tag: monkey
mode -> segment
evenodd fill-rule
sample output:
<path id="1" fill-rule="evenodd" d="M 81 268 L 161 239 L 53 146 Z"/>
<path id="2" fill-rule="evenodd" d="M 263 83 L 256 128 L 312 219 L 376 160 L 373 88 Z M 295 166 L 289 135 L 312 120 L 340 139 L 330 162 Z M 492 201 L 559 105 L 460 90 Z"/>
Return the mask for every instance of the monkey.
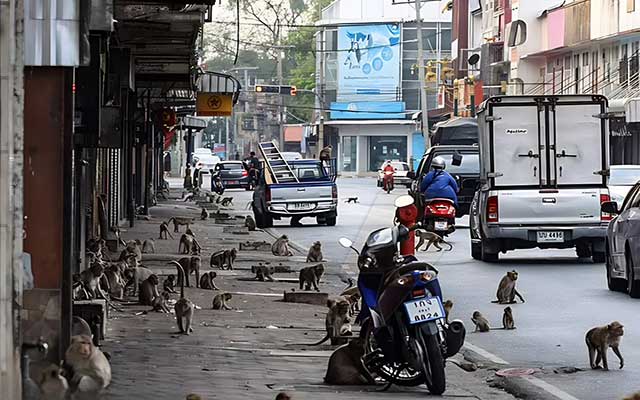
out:
<path id="1" fill-rule="evenodd" d="M 196 287 L 199 287 L 201 261 L 200 257 L 184 257 L 176 261 L 172 261 L 168 263 L 181 267 L 177 271 L 177 277 L 178 283 L 180 286 L 185 279 L 186 281 L 186 286 L 190 288 L 190 275 L 195 272 L 196 278 Z"/>
<path id="2" fill-rule="evenodd" d="M 110 229 L 114 234 L 119 244 L 121 244 L 124 246 L 126 246 L 126 244 L 122 238 L 121 236 L 121 232 L 118 226 L 111 226 Z"/>
<path id="3" fill-rule="evenodd" d="M 202 208 L 201 215 L 201 220 L 205 220 L 209 218 L 209 213 L 206 208 Z"/>
<path id="4" fill-rule="evenodd" d="M 299 286 L 301 291 L 304 288 L 305 291 L 311 290 L 311 286 L 315 291 L 319 292 L 318 285 L 323 274 L 325 269 L 323 264 L 318 264 L 314 266 L 306 267 L 301 269 L 299 275 Z"/>
<path id="5" fill-rule="evenodd" d="M 334 351 L 330 357 L 326 373 L 324 378 L 324 382 L 331 385 L 359 385 L 374 384 L 375 380 L 366 369 L 363 365 L 361 359 L 364 355 L 364 339 L 359 338 L 355 338 L 345 345 L 340 347 Z"/>
<path id="6" fill-rule="evenodd" d="M 508 330 L 516 329 L 514 321 L 513 314 L 511 307 L 507 306 L 504 310 L 503 319 L 502 318 L 503 325 L 503 329 Z"/>
<path id="7" fill-rule="evenodd" d="M 157 297 L 159 297 L 158 289 L 159 279 L 156 274 L 152 274 L 146 279 L 142 282 L 140 287 L 139 294 L 139 303 L 142 305 L 153 305 L 153 300 Z"/>
<path id="8" fill-rule="evenodd" d="M 226 303 L 231 300 L 232 296 L 230 293 L 224 292 L 225 293 L 218 294 L 213 298 L 212 307 L 215 310 L 231 310 L 232 308 Z"/>
<path id="9" fill-rule="evenodd" d="M 320 151 L 319 158 L 322 161 L 329 161 L 331 160 L 332 150 L 332 146 L 330 145 L 328 145 L 325 147 Z"/>
<path id="10" fill-rule="evenodd" d="M 62 374 L 62 370 L 59 365 L 51 364 L 49 366 L 43 369 L 37 382 L 41 395 L 40 399 L 45 400 L 66 400 L 69 386 L 66 378 Z"/>
<path id="11" fill-rule="evenodd" d="M 488 320 L 478 311 L 474 311 L 471 321 L 475 324 L 475 328 L 474 332 L 480 331 L 481 332 L 487 332 L 491 329 Z"/>
<path id="12" fill-rule="evenodd" d="M 620 341 L 624 333 L 623 325 L 619 321 L 614 321 L 607 325 L 590 329 L 585 336 L 585 341 L 588 348 L 590 365 L 591 369 L 600 369 L 600 361 L 602 358 L 603 370 L 608 370 L 607 351 L 610 346 L 620 361 L 619 369 L 622 369 L 624 365 L 624 360 L 619 350 Z"/>
<path id="13" fill-rule="evenodd" d="M 72 368 L 73 374 L 70 381 L 71 386 L 75 388 L 75 394 L 74 398 L 93 399 L 99 398 L 100 393 L 111 383 L 111 368 L 109 363 L 103 352 L 94 346 L 90 336 L 85 335 L 71 336 L 71 343 L 65 354 L 65 363 Z"/>
<path id="14" fill-rule="evenodd" d="M 283 235 L 272 244 L 271 250 L 273 255 L 280 256 L 291 256 L 294 254 L 290 251 L 288 243 L 289 241 L 287 235 Z"/>
<path id="15" fill-rule="evenodd" d="M 315 241 L 308 251 L 306 262 L 319 262 L 323 261 L 323 257 L 321 249 L 321 242 L 319 241 Z"/>
<path id="16" fill-rule="evenodd" d="M 168 227 L 168 223 L 166 222 L 162 222 L 160 225 L 160 230 L 159 239 L 162 239 L 167 240 L 167 236 L 171 237 L 172 240 L 173 238 L 173 237 L 170 232 Z"/>
<path id="17" fill-rule="evenodd" d="M 640 392 L 637 392 L 633 394 L 624 398 L 623 400 L 640 400 Z"/>
<path id="18" fill-rule="evenodd" d="M 190 228 L 188 225 L 185 231 L 185 234 L 189 235 L 195 238 L 195 234 L 194 233 Z"/>
<path id="19" fill-rule="evenodd" d="M 228 258 L 228 266 L 230 270 L 234 270 L 233 265 L 234 264 L 237 257 L 237 249 L 233 248 L 231 248 L 228 252 L 227 256 Z"/>
<path id="20" fill-rule="evenodd" d="M 210 260 L 210 267 L 212 268 L 216 267 L 220 269 L 224 269 L 225 264 L 226 260 L 225 255 L 226 250 L 221 250 L 214 253 L 212 253 Z"/>
<path id="21" fill-rule="evenodd" d="M 183 254 L 197 255 L 201 252 L 201 247 L 198 242 L 193 235 L 186 233 L 181 236 L 179 244 L 178 253 Z"/>
<path id="22" fill-rule="evenodd" d="M 152 305 L 154 311 L 162 313 L 171 313 L 171 311 L 168 306 L 168 301 L 170 297 L 170 296 L 169 292 L 165 291 L 163 291 L 160 295 L 156 296 L 152 301 L 151 305 Z"/>
<path id="23" fill-rule="evenodd" d="M 73 274 L 72 278 L 73 280 L 72 290 L 72 294 L 73 300 L 89 300 L 90 297 L 87 291 L 83 282 L 80 274 Z"/>
<path id="24" fill-rule="evenodd" d="M 271 244 L 265 241 L 247 241 L 243 243 L 240 243 L 240 249 L 246 249 L 251 248 L 254 250 L 258 250 L 260 247 L 267 246 L 271 247 Z"/>
<path id="25" fill-rule="evenodd" d="M 340 336 L 351 329 L 344 330 L 345 323 L 349 325 L 350 321 L 347 315 L 351 306 L 346 300 L 342 299 L 334 300 L 330 298 L 327 302 L 328 311 L 325 320 L 325 326 L 327 333 L 325 337 L 318 342 L 311 344 L 312 346 L 319 345 L 330 339 L 332 345 L 346 344 L 346 339 Z"/>
<path id="26" fill-rule="evenodd" d="M 179 227 L 180 225 L 184 225 L 189 229 L 190 224 L 194 223 L 193 218 L 185 217 L 171 217 L 167 222 L 167 224 L 173 222 L 174 228 L 174 232 L 179 232 Z"/>
<path id="27" fill-rule="evenodd" d="M 229 206 L 233 205 L 233 197 L 224 197 L 220 202 L 221 205 L 225 207 L 229 207 Z"/>
<path id="28" fill-rule="evenodd" d="M 104 267 L 98 263 L 94 263 L 92 266 L 85 270 L 80 273 L 80 277 L 84 285 L 86 291 L 91 299 L 96 299 L 99 294 L 103 294 L 100 285 L 100 281 L 103 275 L 104 271 Z"/>
<path id="29" fill-rule="evenodd" d="M 193 331 L 192 324 L 195 307 L 191 301 L 184 296 L 184 283 L 185 279 L 179 280 L 181 289 L 180 298 L 176 303 L 174 307 L 177 323 L 179 328 L 179 332 L 188 335 Z M 178 270 L 178 276 L 188 276 L 180 263 L 173 261 L 171 263 L 175 263 Z M 184 320 L 184 326 L 183 323 L 183 318 Z"/>
<path id="30" fill-rule="evenodd" d="M 524 304 L 525 301 L 521 295 L 516 288 L 516 282 L 518 278 L 518 273 L 514 270 L 506 272 L 506 274 L 501 280 L 498 287 L 496 297 L 497 295 L 497 300 L 491 302 L 493 303 L 506 304 L 514 304 L 516 303 L 515 299 L 516 295 Z"/>
<path id="31" fill-rule="evenodd" d="M 91 327 L 89 325 L 85 320 L 77 316 L 72 316 L 72 336 L 81 335 L 86 335 L 91 337 L 92 335 Z"/>
<path id="32" fill-rule="evenodd" d="M 359 198 L 357 197 L 348 197 L 345 201 L 345 203 L 359 203 Z"/>
<path id="33" fill-rule="evenodd" d="M 142 253 L 154 253 L 156 252 L 155 247 L 155 241 L 152 239 L 147 239 L 143 242 L 142 249 Z"/>
<path id="34" fill-rule="evenodd" d="M 256 223 L 254 219 L 251 215 L 247 215 L 245 218 L 245 221 L 244 226 L 248 228 L 249 231 L 256 231 Z"/>
<path id="35" fill-rule="evenodd" d="M 445 311 L 445 320 L 446 324 L 449 324 L 449 319 L 450 313 L 453 307 L 453 302 L 450 300 L 446 300 L 443 305 L 443 307 Z"/>
<path id="36" fill-rule="evenodd" d="M 165 291 L 169 293 L 178 293 L 175 291 L 176 279 L 175 275 L 171 274 L 166 277 L 163 283 L 163 291 Z"/>
<path id="37" fill-rule="evenodd" d="M 439 235 L 433 232 L 428 231 L 419 229 L 414 231 L 416 236 L 420 239 L 414 250 L 419 250 L 425 242 L 427 242 L 426 247 L 421 251 L 427 251 L 432 244 L 436 247 L 438 252 L 443 250 L 442 244 L 449 246 L 448 250 L 444 251 L 451 251 L 453 247 L 452 244 L 446 241 Z"/>
<path id="38" fill-rule="evenodd" d="M 281 392 L 279 393 L 278 393 L 275 399 L 276 400 L 291 400 L 291 396 L 285 392 Z"/>
<path id="39" fill-rule="evenodd" d="M 355 315 L 355 313 L 359 311 L 359 303 L 361 299 L 361 295 L 359 291 L 351 295 L 343 296 L 349 303 L 350 305 L 349 315 L 351 316 Z"/>
<path id="40" fill-rule="evenodd" d="M 128 241 L 125 249 L 127 253 L 135 255 L 136 260 L 139 262 L 142 260 L 142 243 L 137 238 L 136 240 Z"/>
<path id="41" fill-rule="evenodd" d="M 124 273 L 127 282 L 125 286 L 127 287 L 133 285 L 133 296 L 135 296 L 138 292 L 139 287 L 143 281 L 153 274 L 151 270 L 145 267 L 139 266 L 132 266 L 134 267 L 127 268 Z"/>
<path id="42" fill-rule="evenodd" d="M 253 279 L 263 282 L 265 281 L 274 282 L 272 275 L 274 272 L 274 268 L 269 266 L 264 266 L 260 264 L 259 266 L 255 268 L 256 277 Z"/>
<path id="43" fill-rule="evenodd" d="M 214 281 L 214 280 L 217 276 L 216 272 L 212 271 L 208 272 L 206 272 L 201 276 L 200 281 L 200 289 L 216 290 L 220 290 L 216 285 Z"/>
<path id="44" fill-rule="evenodd" d="M 104 276 L 107 280 L 109 285 L 109 294 L 113 299 L 122 300 L 124 299 L 124 291 L 126 284 L 123 275 L 127 264 L 121 262 L 119 263 L 112 264 L 106 268 L 104 272 Z"/>

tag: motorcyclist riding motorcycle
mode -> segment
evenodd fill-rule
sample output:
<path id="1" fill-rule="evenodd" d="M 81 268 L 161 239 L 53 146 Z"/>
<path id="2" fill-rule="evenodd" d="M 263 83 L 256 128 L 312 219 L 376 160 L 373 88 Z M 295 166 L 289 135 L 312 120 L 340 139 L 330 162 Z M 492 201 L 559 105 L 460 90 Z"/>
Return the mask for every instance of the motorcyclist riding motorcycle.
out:
<path id="1" fill-rule="evenodd" d="M 245 160 L 246 165 L 248 170 L 250 182 L 251 187 L 255 187 L 258 179 L 258 175 L 260 168 L 260 163 L 254 151 L 250 151 L 250 157 Z"/>
<path id="2" fill-rule="evenodd" d="M 394 177 L 395 169 L 391 163 L 390 161 L 387 161 L 383 169 L 383 190 L 386 190 L 388 192 L 394 188 Z"/>
<path id="3" fill-rule="evenodd" d="M 453 201 L 456 207 L 458 206 L 457 194 L 459 190 L 456 180 L 447 172 L 445 171 L 446 163 L 442 157 L 435 157 L 431 163 L 432 170 L 425 175 L 420 186 L 420 190 L 424 195 L 426 200 L 437 198 L 444 198 Z"/>

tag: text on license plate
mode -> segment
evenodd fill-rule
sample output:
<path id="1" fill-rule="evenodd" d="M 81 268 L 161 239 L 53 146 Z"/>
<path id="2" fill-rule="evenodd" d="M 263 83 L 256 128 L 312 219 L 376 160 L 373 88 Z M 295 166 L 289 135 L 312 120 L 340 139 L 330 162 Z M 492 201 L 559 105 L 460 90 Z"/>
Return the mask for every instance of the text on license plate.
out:
<path id="1" fill-rule="evenodd" d="M 537 242 L 542 243 L 564 242 L 564 232 L 560 231 L 538 231 L 537 234 Z"/>
<path id="2" fill-rule="evenodd" d="M 303 210 L 311 208 L 311 204 L 307 203 L 292 203 L 288 205 L 289 210 L 290 209 L 297 210 Z"/>
<path id="3" fill-rule="evenodd" d="M 415 324 L 439 319 L 445 316 L 444 310 L 440 300 L 438 297 L 429 297 L 410 301 L 403 303 L 407 312 L 410 324 Z"/>
<path id="4" fill-rule="evenodd" d="M 232 185 L 236 185 L 240 183 L 237 181 L 228 181 L 228 184 Z"/>
<path id="5" fill-rule="evenodd" d="M 446 221 L 435 221 L 435 226 L 434 224 L 435 230 L 442 231 L 447 230 L 448 228 L 448 222 Z"/>

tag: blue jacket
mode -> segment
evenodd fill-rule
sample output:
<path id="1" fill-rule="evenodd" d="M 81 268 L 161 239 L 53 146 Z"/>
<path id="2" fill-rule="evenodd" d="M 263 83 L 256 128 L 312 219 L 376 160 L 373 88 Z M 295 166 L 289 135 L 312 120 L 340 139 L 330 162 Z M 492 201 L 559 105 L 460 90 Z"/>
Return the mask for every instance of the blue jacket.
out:
<path id="1" fill-rule="evenodd" d="M 439 198 L 444 198 L 453 200 L 457 207 L 457 198 L 458 186 L 455 180 L 448 172 L 441 170 L 432 170 L 424 177 L 419 190 L 424 193 L 426 199 Z"/>

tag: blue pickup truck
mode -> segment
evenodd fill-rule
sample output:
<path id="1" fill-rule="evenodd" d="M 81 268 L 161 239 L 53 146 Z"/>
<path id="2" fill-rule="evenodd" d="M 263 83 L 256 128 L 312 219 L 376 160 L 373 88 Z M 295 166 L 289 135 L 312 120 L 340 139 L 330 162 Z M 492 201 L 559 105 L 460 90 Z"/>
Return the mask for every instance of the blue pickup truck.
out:
<path id="1" fill-rule="evenodd" d="M 303 159 L 288 162 L 290 168 L 296 175 L 298 182 L 276 183 L 268 169 L 262 168 L 257 185 L 254 191 L 252 207 L 257 226 L 261 228 L 271 227 L 274 220 L 279 220 L 283 218 L 292 218 L 292 225 L 304 217 L 315 217 L 318 223 L 332 226 L 336 225 L 338 196 L 336 183 L 335 160 L 324 163 L 316 159 Z"/>

